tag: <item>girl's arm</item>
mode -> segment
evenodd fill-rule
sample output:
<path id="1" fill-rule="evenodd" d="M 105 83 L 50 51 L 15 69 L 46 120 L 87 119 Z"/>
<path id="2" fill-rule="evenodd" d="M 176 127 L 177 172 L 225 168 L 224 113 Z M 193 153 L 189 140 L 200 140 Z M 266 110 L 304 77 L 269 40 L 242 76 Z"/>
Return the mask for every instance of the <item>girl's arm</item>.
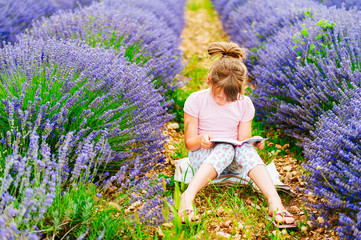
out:
<path id="1" fill-rule="evenodd" d="M 251 128 L 252 124 L 252 120 L 245 122 L 240 122 L 238 128 L 238 140 L 241 141 L 251 138 L 252 136 Z"/>
<path id="2" fill-rule="evenodd" d="M 210 140 L 212 136 L 209 134 L 198 135 L 198 118 L 192 116 L 186 113 L 184 113 L 184 122 L 185 142 L 186 147 L 189 151 L 193 151 L 197 150 L 202 147 L 203 148 L 208 149 L 213 146 L 214 143 L 209 141 Z"/>
<path id="3" fill-rule="evenodd" d="M 252 137 L 252 120 L 251 120 L 247 122 L 240 122 L 238 128 L 238 140 L 241 141 L 251 138 L 261 138 L 263 137 L 258 136 L 254 136 Z M 265 146 L 264 141 L 262 141 L 257 144 L 253 144 L 254 146 L 260 150 L 262 150 L 264 147 Z"/>

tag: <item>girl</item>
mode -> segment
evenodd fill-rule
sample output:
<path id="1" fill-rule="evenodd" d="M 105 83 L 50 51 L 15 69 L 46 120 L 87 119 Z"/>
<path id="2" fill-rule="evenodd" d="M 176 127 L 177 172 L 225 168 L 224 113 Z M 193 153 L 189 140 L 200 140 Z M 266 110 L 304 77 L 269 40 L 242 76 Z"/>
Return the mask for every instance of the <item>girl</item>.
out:
<path id="1" fill-rule="evenodd" d="M 216 42 L 210 44 L 208 50 L 210 57 L 221 56 L 214 63 L 209 72 L 207 83 L 211 88 L 193 93 L 186 100 L 184 108 L 185 145 L 189 151 L 189 157 L 191 165 L 196 172 L 187 189 L 181 196 L 179 215 L 184 219 L 185 215 L 190 220 L 197 220 L 192 205 L 196 194 L 212 180 L 221 174 L 224 170 L 234 172 L 245 171 L 269 201 L 269 218 L 273 220 L 275 224 L 290 227 L 295 227 L 293 217 L 284 207 L 267 170 L 255 147 L 262 151 L 264 147 L 264 141 L 254 145 L 245 143 L 241 146 L 235 147 L 229 144 L 221 143 L 215 144 L 209 141 L 213 138 L 230 138 L 242 141 L 251 137 L 251 126 L 255 111 L 251 98 L 242 95 L 247 76 L 247 69 L 243 61 L 246 57 L 244 52 L 236 43 Z M 262 138 L 257 135 L 252 138 Z"/>

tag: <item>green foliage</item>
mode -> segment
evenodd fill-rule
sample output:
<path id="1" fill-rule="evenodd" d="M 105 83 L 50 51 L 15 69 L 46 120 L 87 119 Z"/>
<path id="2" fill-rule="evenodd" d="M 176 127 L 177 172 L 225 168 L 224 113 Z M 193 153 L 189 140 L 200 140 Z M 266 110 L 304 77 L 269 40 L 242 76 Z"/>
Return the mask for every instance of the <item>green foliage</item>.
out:
<path id="1" fill-rule="evenodd" d="M 265 216 L 269 206 L 263 196 L 254 191 L 251 185 L 243 186 L 238 185 L 223 187 L 215 185 L 209 185 L 199 193 L 201 201 L 196 211 L 200 217 L 199 222 L 187 222 L 182 224 L 177 212 L 181 191 L 180 186 L 176 183 L 174 191 L 175 206 L 171 209 L 176 217 L 172 220 L 173 225 L 171 228 L 160 226 L 165 236 L 163 239 L 217 239 L 214 230 L 218 226 L 220 231 L 231 233 L 232 239 L 238 234 L 243 239 L 263 238 L 268 239 L 276 239 L 280 240 L 293 238 L 297 239 L 302 236 L 303 232 L 295 232 L 291 230 L 287 230 L 287 235 L 285 235 L 269 221 Z M 229 232 L 230 228 L 221 226 L 225 223 L 226 219 L 231 221 L 231 232 Z M 299 226 L 306 226 L 306 221 L 300 221 Z"/>
<path id="2" fill-rule="evenodd" d="M 310 44 L 307 52 L 303 54 L 300 50 L 297 51 L 298 59 L 300 59 L 304 62 L 315 64 L 317 64 L 317 59 L 327 58 L 327 53 L 331 43 L 328 39 L 329 35 L 328 32 L 331 31 L 336 24 L 334 23 L 330 23 L 324 19 L 319 20 L 315 25 L 320 27 L 319 31 L 320 33 L 314 39 L 320 43 L 318 48 L 315 44 Z M 295 34 L 293 37 L 295 44 L 291 50 L 295 50 L 301 45 L 306 45 L 305 39 L 309 38 L 308 32 L 309 28 L 305 24 L 301 24 L 304 28 L 300 32 Z M 311 26 L 312 29 L 316 26 Z"/>
<path id="3" fill-rule="evenodd" d="M 124 214 L 119 214 L 117 209 L 107 206 L 103 206 L 104 202 L 104 199 L 96 197 L 97 191 L 97 185 L 80 183 L 75 186 L 71 186 L 67 191 L 62 191 L 59 186 L 57 189 L 56 196 L 53 203 L 44 216 L 46 216 L 39 225 L 40 231 L 49 238 L 54 237 L 62 238 L 67 236 L 71 239 L 75 239 L 86 233 L 85 239 L 97 239 L 100 234 L 104 234 L 104 239 L 124 239 L 120 236 L 131 234 L 130 231 L 132 223 L 124 217 Z"/>
<path id="4" fill-rule="evenodd" d="M 178 130 L 182 131 L 184 127 L 184 114 L 183 110 L 184 104 L 186 100 L 191 93 L 191 92 L 181 88 L 179 88 L 170 93 L 170 98 L 173 99 L 174 103 L 172 107 L 173 108 L 170 108 L 171 113 L 174 115 L 173 121 L 175 121 L 179 123 L 180 129 Z"/>
<path id="5" fill-rule="evenodd" d="M 174 144 L 175 148 L 176 146 L 177 151 L 175 153 L 171 153 L 172 158 L 175 159 L 179 159 L 183 158 L 188 157 L 188 151 L 185 145 L 184 140 L 181 140 L 183 141 L 179 144 Z"/>
<path id="6" fill-rule="evenodd" d="M 126 41 L 122 41 L 126 38 L 123 36 L 118 36 L 118 35 L 115 30 L 114 30 L 110 39 L 103 37 L 101 32 L 95 33 L 89 32 L 85 40 L 85 42 L 89 45 L 93 47 L 97 47 L 98 46 L 106 48 L 104 49 L 108 49 L 112 48 L 118 50 L 122 47 L 125 47 L 125 57 L 127 57 L 130 62 L 134 62 L 134 63 L 142 65 L 146 63 L 150 58 L 150 56 L 147 57 L 141 54 L 145 54 L 145 52 L 141 52 L 142 44 L 143 43 L 138 42 L 133 45 L 129 45 L 124 42 Z"/>
<path id="7" fill-rule="evenodd" d="M 92 30 L 93 22 L 95 18 L 91 15 L 89 18 L 89 28 L 87 32 L 84 40 L 87 45 L 94 47 L 103 47 L 106 49 L 110 49 L 112 48 L 118 50 L 122 47 L 126 47 L 125 53 L 125 57 L 127 57 L 130 62 L 134 62 L 137 64 L 145 64 L 151 57 L 146 57 L 140 54 L 141 49 L 143 44 L 139 42 L 133 45 L 129 45 L 125 43 L 126 36 L 120 36 L 114 29 L 111 36 L 112 37 L 107 36 L 106 37 L 107 33 L 97 32 L 97 29 Z M 72 39 L 77 39 L 73 32 Z M 109 25 L 105 27 L 109 29 Z M 106 29 L 103 30 L 106 32 Z"/>

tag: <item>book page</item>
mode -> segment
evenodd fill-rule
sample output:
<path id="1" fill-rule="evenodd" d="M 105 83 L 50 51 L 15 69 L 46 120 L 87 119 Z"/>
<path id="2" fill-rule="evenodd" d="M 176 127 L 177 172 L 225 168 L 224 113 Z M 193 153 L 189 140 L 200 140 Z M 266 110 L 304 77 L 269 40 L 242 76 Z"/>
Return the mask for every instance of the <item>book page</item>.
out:
<path id="1" fill-rule="evenodd" d="M 210 140 L 211 142 L 220 143 L 228 143 L 237 146 L 243 145 L 242 144 L 247 142 L 248 143 L 253 144 L 261 141 L 268 140 L 268 138 L 256 139 L 252 139 L 254 138 L 247 139 L 243 141 L 239 141 L 234 139 L 222 138 L 214 138 Z"/>

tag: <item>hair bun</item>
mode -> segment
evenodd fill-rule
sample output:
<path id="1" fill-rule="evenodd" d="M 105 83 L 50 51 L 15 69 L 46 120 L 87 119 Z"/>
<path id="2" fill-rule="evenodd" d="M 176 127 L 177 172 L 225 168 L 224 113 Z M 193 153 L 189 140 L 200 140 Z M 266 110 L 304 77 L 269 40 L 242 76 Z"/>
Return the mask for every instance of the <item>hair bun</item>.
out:
<path id="1" fill-rule="evenodd" d="M 214 42 L 210 44 L 208 48 L 208 53 L 210 56 L 212 58 L 219 55 L 223 57 L 229 57 L 236 58 L 241 60 L 245 60 L 246 58 L 245 50 L 239 47 L 236 43 L 232 42 Z"/>

